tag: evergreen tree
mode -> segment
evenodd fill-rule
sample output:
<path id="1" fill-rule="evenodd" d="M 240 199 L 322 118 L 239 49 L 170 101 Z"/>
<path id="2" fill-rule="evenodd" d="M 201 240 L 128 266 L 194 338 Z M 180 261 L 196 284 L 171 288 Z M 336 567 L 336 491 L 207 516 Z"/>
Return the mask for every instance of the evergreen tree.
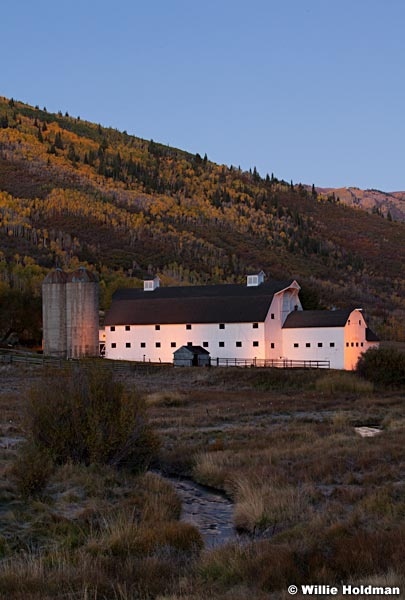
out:
<path id="1" fill-rule="evenodd" d="M 63 150 L 64 148 L 64 144 L 62 138 L 61 133 L 58 131 L 55 136 L 55 140 L 54 144 L 56 148 Z"/>
<path id="2" fill-rule="evenodd" d="M 72 143 L 70 143 L 68 149 L 67 157 L 71 162 L 75 164 L 78 158 L 76 154 L 74 144 Z"/>

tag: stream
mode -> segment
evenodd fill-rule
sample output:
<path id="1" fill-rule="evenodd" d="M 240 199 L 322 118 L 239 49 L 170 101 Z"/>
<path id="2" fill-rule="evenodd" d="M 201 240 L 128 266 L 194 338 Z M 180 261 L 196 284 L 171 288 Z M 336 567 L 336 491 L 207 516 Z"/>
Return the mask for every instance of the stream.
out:
<path id="1" fill-rule="evenodd" d="M 180 519 L 197 527 L 202 535 L 206 547 L 211 548 L 227 542 L 236 540 L 240 538 L 233 526 L 233 503 L 221 493 L 201 485 L 185 478 L 178 478 L 167 476 L 163 477 L 172 484 L 182 501 L 182 510 Z"/>

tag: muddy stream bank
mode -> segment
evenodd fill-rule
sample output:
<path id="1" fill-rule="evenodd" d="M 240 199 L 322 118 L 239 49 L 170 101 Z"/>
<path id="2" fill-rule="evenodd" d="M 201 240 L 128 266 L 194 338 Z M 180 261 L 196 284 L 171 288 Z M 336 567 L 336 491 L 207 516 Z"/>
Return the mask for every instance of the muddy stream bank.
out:
<path id="1" fill-rule="evenodd" d="M 206 547 L 212 547 L 242 538 L 233 527 L 233 513 L 234 505 L 225 495 L 212 489 L 199 484 L 189 479 L 170 476 L 159 474 L 172 484 L 179 496 L 182 502 L 181 520 L 191 524 L 198 528 L 204 540 Z"/>

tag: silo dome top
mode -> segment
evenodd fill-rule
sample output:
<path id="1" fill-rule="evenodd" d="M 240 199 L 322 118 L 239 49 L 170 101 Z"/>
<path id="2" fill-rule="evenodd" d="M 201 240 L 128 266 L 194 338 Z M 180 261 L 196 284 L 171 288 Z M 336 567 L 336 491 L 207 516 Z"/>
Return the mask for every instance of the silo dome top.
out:
<path id="1" fill-rule="evenodd" d="M 59 268 L 57 268 L 54 270 L 49 272 L 45 278 L 43 282 L 43 284 L 62 284 L 66 283 L 68 277 L 66 273 Z"/>
<path id="2" fill-rule="evenodd" d="M 79 283 L 79 282 L 88 283 L 98 282 L 98 278 L 95 274 L 84 267 L 79 267 L 78 269 L 68 274 L 67 279 L 68 282 Z"/>

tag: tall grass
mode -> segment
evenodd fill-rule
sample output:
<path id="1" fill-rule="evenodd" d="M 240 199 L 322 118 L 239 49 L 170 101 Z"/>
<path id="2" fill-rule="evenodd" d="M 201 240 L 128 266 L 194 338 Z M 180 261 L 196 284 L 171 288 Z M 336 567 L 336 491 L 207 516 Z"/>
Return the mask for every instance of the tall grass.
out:
<path id="1" fill-rule="evenodd" d="M 360 378 L 356 374 L 347 372 L 329 372 L 326 376 L 322 377 L 315 382 L 315 389 L 320 392 L 334 395 L 340 393 L 371 394 L 374 389 L 373 383 Z"/>
<path id="2" fill-rule="evenodd" d="M 274 533 L 279 530 L 308 518 L 311 511 L 310 506 L 310 495 L 307 488 L 287 485 L 274 480 L 261 480 L 254 476 L 248 477 L 238 477 L 233 480 L 235 501 L 234 522 L 237 529 L 253 532 L 268 529 Z"/>

